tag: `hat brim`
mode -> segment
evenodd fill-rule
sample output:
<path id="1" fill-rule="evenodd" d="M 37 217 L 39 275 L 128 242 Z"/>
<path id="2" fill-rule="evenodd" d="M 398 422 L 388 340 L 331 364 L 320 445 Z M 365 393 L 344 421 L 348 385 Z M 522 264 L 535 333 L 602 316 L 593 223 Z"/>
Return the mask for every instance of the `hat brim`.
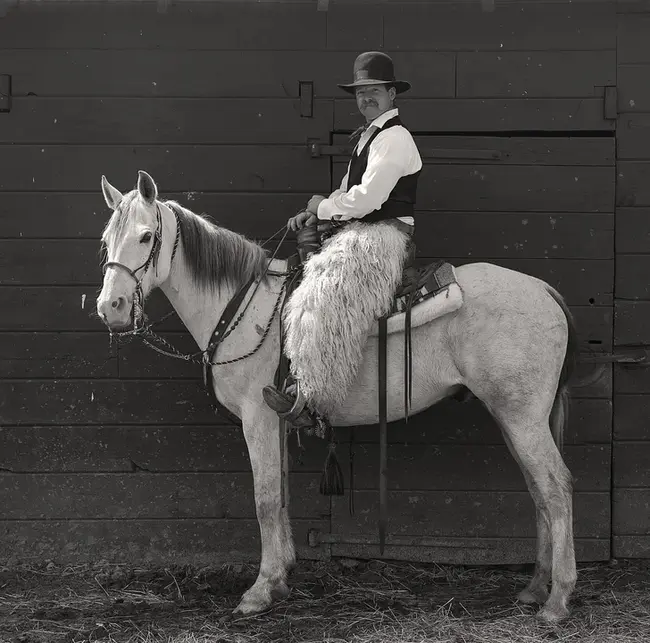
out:
<path id="1" fill-rule="evenodd" d="M 397 95 L 407 91 L 411 88 L 411 84 L 407 81 L 402 80 L 388 81 L 373 79 L 363 79 L 350 84 L 338 84 L 338 87 L 351 94 L 355 94 L 356 88 L 363 86 L 382 84 L 380 85 L 391 85 L 395 86 Z"/>

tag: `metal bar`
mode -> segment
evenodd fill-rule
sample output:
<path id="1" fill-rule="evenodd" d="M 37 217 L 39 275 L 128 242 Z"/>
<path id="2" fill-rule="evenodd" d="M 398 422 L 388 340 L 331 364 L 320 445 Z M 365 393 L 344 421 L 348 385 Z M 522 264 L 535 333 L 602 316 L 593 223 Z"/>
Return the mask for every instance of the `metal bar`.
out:
<path id="1" fill-rule="evenodd" d="M 406 536 L 393 535 L 387 536 L 385 546 L 426 547 L 442 547 L 462 549 L 481 549 L 485 547 L 484 539 L 446 538 L 423 536 Z M 332 545 L 356 545 L 379 546 L 380 543 L 369 535 L 361 534 L 328 534 L 312 528 L 308 533 L 308 542 L 311 547 L 327 544 Z"/>
<path id="2" fill-rule="evenodd" d="M 450 159 L 473 160 L 499 160 L 503 158 L 504 154 L 496 150 L 473 150 L 451 149 L 423 148 L 419 150 L 421 158 L 426 159 Z M 311 155 L 314 158 L 325 156 L 349 156 L 354 148 L 354 146 L 348 145 L 324 145 L 316 141 L 312 141 L 308 143 Z"/>

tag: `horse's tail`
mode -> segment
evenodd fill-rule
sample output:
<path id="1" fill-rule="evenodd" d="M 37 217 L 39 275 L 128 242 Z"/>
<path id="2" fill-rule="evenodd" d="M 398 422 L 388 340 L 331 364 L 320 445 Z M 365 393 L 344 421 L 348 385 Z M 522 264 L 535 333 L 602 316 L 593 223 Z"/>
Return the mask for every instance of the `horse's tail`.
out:
<path id="1" fill-rule="evenodd" d="M 547 285 L 547 291 L 560 307 L 566 317 L 568 328 L 568 337 L 565 355 L 560 375 L 556 394 L 550 416 L 550 426 L 553 438 L 561 454 L 563 452 L 564 434 L 569 418 L 569 383 L 577 362 L 578 344 L 575 320 L 564 299 L 555 289 Z"/>

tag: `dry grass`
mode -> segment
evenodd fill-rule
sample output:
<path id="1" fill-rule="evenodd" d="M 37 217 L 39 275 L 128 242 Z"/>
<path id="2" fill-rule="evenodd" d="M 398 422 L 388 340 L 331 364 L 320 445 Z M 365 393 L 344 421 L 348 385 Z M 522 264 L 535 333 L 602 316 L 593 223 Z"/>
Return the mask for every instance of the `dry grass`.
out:
<path id="1" fill-rule="evenodd" d="M 342 560 L 329 563 L 302 562 L 291 576 L 292 594 L 261 616 L 233 619 L 229 616 L 244 590 L 255 580 L 256 568 L 242 565 L 205 569 L 133 569 L 105 563 L 61 569 L 52 564 L 39 568 L 4 569 L 0 571 L 0 642 L 5 643 L 78 643 L 96 641 L 119 643 L 252 643 L 278 641 L 284 643 L 341 642 L 368 643 L 539 643 L 548 641 L 578 643 L 637 643 L 650 641 L 650 562 L 625 562 L 580 567 L 578 587 L 572 604 L 573 616 L 561 626 L 549 627 L 536 622 L 534 608 L 516 604 L 514 597 L 527 581 L 529 571 L 500 568 L 474 568 Z"/>

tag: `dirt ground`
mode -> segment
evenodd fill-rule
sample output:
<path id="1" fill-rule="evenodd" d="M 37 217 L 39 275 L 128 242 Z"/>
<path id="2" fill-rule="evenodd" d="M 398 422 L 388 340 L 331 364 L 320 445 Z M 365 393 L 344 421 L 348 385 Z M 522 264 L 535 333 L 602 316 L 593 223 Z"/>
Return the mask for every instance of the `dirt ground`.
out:
<path id="1" fill-rule="evenodd" d="M 310 642 L 401 643 L 496 643 L 566 641 L 573 643 L 622 643 L 650 641 L 650 562 L 621 561 L 580 566 L 578 585 L 572 604 L 572 616 L 562 625 L 551 627 L 536 622 L 534 608 L 517 604 L 514 597 L 529 578 L 530 568 L 468 567 L 344 560 L 323 563 L 301 561 L 291 576 L 292 593 L 260 616 L 232 619 L 230 613 L 256 576 L 257 567 L 244 565 L 199 569 L 134 569 L 101 561 L 97 565 L 61 568 L 50 562 L 38 567 L 0 570 L 0 642 L 5 643 L 81 643 L 99 641 L 119 643 L 195 643 Z"/>

